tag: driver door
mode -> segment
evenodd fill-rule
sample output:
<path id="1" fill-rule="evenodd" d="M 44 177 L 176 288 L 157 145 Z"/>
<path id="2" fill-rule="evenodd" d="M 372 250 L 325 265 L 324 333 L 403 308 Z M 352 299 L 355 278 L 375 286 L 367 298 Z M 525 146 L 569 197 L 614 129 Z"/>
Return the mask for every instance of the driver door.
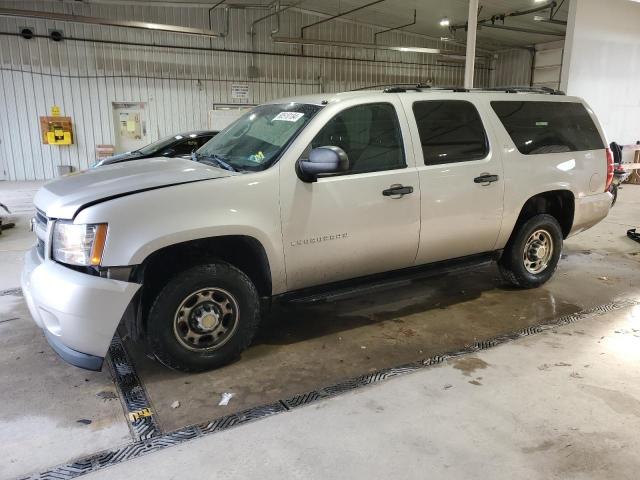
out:
<path id="1" fill-rule="evenodd" d="M 409 131 L 399 102 L 395 96 L 390 95 L 381 102 L 348 106 L 338 111 L 324 123 L 306 149 L 328 146 L 338 146 L 346 152 L 351 166 L 347 172 L 308 183 L 297 177 L 293 163 L 281 163 L 281 215 L 288 291 L 413 266 L 417 251 L 420 225 L 420 195 L 418 174 L 414 165 L 411 145 L 405 146 Z M 384 192 L 399 185 L 412 188 L 412 192 L 402 195 L 390 195 Z"/>

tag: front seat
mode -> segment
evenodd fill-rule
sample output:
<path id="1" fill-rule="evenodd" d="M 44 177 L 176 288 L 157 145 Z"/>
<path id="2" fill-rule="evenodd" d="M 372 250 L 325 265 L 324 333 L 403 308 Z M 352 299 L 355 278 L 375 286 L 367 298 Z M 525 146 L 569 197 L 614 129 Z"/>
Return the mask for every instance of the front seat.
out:
<path id="1" fill-rule="evenodd" d="M 402 150 L 400 146 L 399 132 L 393 117 L 389 113 L 382 110 L 376 110 L 372 119 L 369 134 L 369 142 L 356 161 L 352 163 L 352 170 L 355 172 L 366 172 L 383 170 L 403 165 Z"/>

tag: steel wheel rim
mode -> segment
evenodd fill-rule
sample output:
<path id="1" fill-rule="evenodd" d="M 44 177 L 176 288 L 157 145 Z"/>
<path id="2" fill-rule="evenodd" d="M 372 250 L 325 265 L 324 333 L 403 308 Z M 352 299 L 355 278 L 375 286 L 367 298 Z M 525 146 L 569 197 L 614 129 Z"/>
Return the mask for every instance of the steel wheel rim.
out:
<path id="1" fill-rule="evenodd" d="M 205 288 L 193 292 L 186 296 L 176 310 L 174 315 L 173 328 L 175 338 L 185 348 L 192 351 L 204 352 L 216 350 L 229 341 L 237 329 L 239 316 L 239 308 L 235 297 L 225 290 L 220 288 Z"/>
<path id="2" fill-rule="evenodd" d="M 545 230 L 541 229 L 535 231 L 530 235 L 525 244 L 523 255 L 523 262 L 526 270 L 532 274 L 537 274 L 543 272 L 548 266 L 553 254 L 554 249 L 553 240 L 550 233 Z"/>

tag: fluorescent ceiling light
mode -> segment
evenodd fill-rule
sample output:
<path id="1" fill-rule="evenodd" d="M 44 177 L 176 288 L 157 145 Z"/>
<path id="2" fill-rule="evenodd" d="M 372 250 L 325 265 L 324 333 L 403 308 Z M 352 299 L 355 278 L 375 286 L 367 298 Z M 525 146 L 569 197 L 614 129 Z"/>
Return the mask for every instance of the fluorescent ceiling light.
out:
<path id="1" fill-rule="evenodd" d="M 441 19 L 439 23 L 441 27 L 446 27 L 450 25 L 450 21 L 448 17 L 445 17 Z"/>
<path id="2" fill-rule="evenodd" d="M 404 52 L 427 53 L 435 54 L 436 53 L 440 53 L 440 49 L 427 48 L 417 47 L 404 47 L 388 46 L 387 49 L 397 51 Z"/>
<path id="3" fill-rule="evenodd" d="M 417 47 L 409 46 L 396 46 L 373 44 L 358 43 L 343 41 L 335 41 L 316 39 L 284 37 L 271 37 L 275 43 L 282 43 L 306 45 L 315 45 L 335 47 L 342 47 L 368 49 L 379 50 L 389 50 L 403 52 L 409 52 L 433 54 L 448 53 L 438 48 Z"/>

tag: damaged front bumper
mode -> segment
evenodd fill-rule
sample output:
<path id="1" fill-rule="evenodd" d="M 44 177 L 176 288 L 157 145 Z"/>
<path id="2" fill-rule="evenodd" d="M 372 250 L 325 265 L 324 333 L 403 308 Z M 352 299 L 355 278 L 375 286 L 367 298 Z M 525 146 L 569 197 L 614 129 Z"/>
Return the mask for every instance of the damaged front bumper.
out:
<path id="1" fill-rule="evenodd" d="M 67 362 L 76 366 L 92 370 L 100 370 L 116 329 L 131 300 L 140 287 L 139 284 L 94 276 L 76 271 L 50 260 L 42 260 L 35 247 L 26 254 L 21 281 L 22 290 L 30 312 L 36 324 L 43 329 L 48 342 L 55 351 Z"/>

